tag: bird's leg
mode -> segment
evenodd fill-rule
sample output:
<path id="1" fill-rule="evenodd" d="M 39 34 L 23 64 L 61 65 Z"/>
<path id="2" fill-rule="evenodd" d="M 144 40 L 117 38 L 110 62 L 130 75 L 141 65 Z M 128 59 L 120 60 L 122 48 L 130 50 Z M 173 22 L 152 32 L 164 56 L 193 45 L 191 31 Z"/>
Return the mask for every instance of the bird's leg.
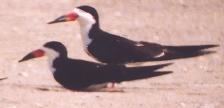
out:
<path id="1" fill-rule="evenodd" d="M 112 82 L 112 88 L 115 88 L 116 87 L 116 83 Z"/>
<path id="2" fill-rule="evenodd" d="M 113 82 L 111 82 L 107 84 L 106 88 L 115 88 L 116 84 Z"/>

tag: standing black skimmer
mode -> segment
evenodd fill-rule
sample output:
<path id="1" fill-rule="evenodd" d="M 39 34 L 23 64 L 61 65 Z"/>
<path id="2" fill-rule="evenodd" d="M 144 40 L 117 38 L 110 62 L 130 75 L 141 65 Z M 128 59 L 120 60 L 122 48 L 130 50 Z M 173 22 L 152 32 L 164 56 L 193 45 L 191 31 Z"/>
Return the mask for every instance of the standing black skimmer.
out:
<path id="1" fill-rule="evenodd" d="M 155 61 L 168 60 L 182 58 L 186 58 L 193 57 L 206 54 L 211 53 L 211 51 L 201 51 L 208 48 L 216 47 L 219 45 L 202 45 L 180 46 L 172 46 L 160 45 L 160 44 L 141 41 L 134 41 L 117 35 L 111 34 L 102 30 L 100 27 L 99 21 L 99 17 L 97 11 L 93 7 L 87 6 L 81 6 L 76 8 L 71 12 L 58 18 L 53 21 L 52 21 L 47 24 L 51 24 L 61 22 L 74 21 L 77 19 L 80 25 L 81 30 L 81 34 L 83 41 L 85 49 L 90 56 L 92 56 L 99 61 L 104 63 L 111 64 L 123 64 L 132 62 Z"/>
<path id="2" fill-rule="evenodd" d="M 34 58 L 41 57 L 45 55 L 48 56 L 48 60 L 51 68 L 50 68 L 56 81 L 62 85 L 66 88 L 74 90 L 96 90 L 106 88 L 108 83 L 113 82 L 113 83 L 117 82 L 128 81 L 146 78 L 172 73 L 168 71 L 161 71 L 156 72 L 155 70 L 162 68 L 166 66 L 170 65 L 170 63 L 157 65 L 141 67 L 129 67 L 113 65 L 101 64 L 75 59 L 71 59 L 67 57 L 67 51 L 64 45 L 59 42 L 52 41 L 47 43 L 40 49 L 36 50 L 32 52 L 27 55 L 21 60 L 19 62 L 25 61 Z"/>

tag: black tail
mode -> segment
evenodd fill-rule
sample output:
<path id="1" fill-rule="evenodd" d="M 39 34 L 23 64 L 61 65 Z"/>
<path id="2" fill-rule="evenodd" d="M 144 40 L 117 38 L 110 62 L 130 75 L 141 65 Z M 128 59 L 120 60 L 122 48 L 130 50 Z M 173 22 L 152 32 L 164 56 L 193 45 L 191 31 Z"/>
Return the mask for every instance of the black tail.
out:
<path id="1" fill-rule="evenodd" d="M 131 67 L 126 69 L 122 77 L 123 78 L 119 80 L 122 81 L 129 81 L 141 79 L 147 78 L 154 77 L 167 74 L 172 73 L 171 71 L 164 71 L 158 72 L 160 71 L 156 72 L 156 70 L 157 70 L 170 65 L 173 63 L 166 63 L 168 64 L 163 64 L 150 66 L 138 67 Z"/>
<path id="2" fill-rule="evenodd" d="M 164 46 L 166 50 L 167 48 L 168 52 L 171 51 L 171 52 L 184 53 L 197 52 L 210 48 L 217 47 L 220 45 L 195 45 L 191 46 Z"/>
<path id="3" fill-rule="evenodd" d="M 174 64 L 172 63 L 166 63 L 164 64 L 154 65 L 148 66 L 134 67 L 127 67 L 125 71 L 127 72 L 128 70 L 128 72 L 135 71 L 153 71 L 164 68 L 164 67 Z"/>
<path id="4" fill-rule="evenodd" d="M 206 51 L 206 49 L 217 47 L 220 45 L 196 45 L 192 46 L 164 46 L 165 54 L 166 55 L 160 58 L 155 59 L 155 61 L 166 60 L 179 59 L 183 58 L 187 58 L 199 56 L 205 55 L 213 53 L 215 53 L 215 51 Z"/>

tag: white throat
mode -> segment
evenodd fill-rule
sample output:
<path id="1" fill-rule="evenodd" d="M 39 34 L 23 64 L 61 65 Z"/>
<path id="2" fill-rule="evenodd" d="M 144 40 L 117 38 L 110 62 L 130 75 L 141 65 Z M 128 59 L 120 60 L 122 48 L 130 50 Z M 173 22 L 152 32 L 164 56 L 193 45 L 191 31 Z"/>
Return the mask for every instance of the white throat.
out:
<path id="1" fill-rule="evenodd" d="M 88 46 L 92 41 L 92 40 L 88 35 L 93 24 L 97 23 L 96 22 L 92 15 L 82 10 L 75 8 L 73 11 L 78 14 L 78 18 L 77 19 L 80 25 L 82 40 L 85 48 L 89 47 Z"/>
<path id="2" fill-rule="evenodd" d="M 43 49 L 45 52 L 45 54 L 48 58 L 48 62 L 50 67 L 50 71 L 53 73 L 57 70 L 53 67 L 53 63 L 55 59 L 59 57 L 59 53 L 52 49 L 44 47 Z"/>

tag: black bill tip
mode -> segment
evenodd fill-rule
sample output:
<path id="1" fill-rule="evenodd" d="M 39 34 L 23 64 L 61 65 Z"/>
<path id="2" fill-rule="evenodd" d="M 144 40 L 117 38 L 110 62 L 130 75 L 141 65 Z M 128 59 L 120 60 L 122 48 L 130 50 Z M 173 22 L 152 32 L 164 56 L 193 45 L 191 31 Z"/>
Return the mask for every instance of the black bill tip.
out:
<path id="1" fill-rule="evenodd" d="M 53 24 L 58 22 L 54 20 L 55 21 L 51 21 L 46 24 Z"/>
<path id="2" fill-rule="evenodd" d="M 47 23 L 48 24 L 52 24 L 61 22 L 65 22 L 66 20 L 66 16 L 61 16 L 56 19 Z"/>
<path id="3" fill-rule="evenodd" d="M 35 57 L 34 56 L 31 52 L 30 54 L 26 55 L 25 57 L 18 61 L 19 63 L 30 59 Z"/>

